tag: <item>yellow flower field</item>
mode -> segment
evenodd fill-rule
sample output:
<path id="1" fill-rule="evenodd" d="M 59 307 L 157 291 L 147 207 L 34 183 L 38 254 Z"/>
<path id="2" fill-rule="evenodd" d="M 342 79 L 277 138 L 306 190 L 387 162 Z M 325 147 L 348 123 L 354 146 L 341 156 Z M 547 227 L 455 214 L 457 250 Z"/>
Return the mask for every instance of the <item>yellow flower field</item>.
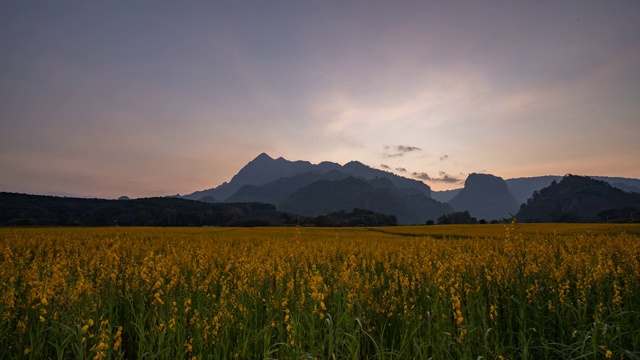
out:
<path id="1" fill-rule="evenodd" d="M 471 359 L 611 358 L 640 359 L 640 242 L 638 226 L 592 225 L 510 225 L 438 226 L 371 228 L 94 228 L 0 229 L 0 359 L 231 359 Z"/>

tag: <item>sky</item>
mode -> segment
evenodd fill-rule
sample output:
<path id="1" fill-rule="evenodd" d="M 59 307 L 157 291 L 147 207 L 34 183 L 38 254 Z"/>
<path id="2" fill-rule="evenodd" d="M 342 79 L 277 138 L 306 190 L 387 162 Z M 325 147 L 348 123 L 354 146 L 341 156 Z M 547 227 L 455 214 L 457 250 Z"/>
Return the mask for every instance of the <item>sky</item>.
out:
<path id="1" fill-rule="evenodd" d="M 634 1 L 199 1 L 0 1 L 0 191 L 111 198 L 162 196 L 212 188 L 228 180 L 261 152 L 291 160 L 346 162 L 356 160 L 373 167 L 424 181 L 435 190 L 460 188 L 469 173 L 489 173 L 506 178 L 567 174 L 640 177 L 640 2 Z"/>

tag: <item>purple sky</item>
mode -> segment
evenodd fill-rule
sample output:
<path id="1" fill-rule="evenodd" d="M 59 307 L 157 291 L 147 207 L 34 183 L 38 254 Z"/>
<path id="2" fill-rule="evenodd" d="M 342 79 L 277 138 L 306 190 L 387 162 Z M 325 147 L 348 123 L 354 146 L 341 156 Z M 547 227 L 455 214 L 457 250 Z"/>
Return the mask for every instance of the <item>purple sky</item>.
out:
<path id="1" fill-rule="evenodd" d="M 470 172 L 487 172 L 506 178 L 568 173 L 640 178 L 640 2 L 636 1 L 581 1 L 254 1 L 2 1 L 0 7 L 0 191 L 105 197 L 183 194 L 220 185 L 261 152 L 293 160 L 346 162 L 353 160 L 408 176 L 422 177 L 434 190 L 457 188 Z"/>

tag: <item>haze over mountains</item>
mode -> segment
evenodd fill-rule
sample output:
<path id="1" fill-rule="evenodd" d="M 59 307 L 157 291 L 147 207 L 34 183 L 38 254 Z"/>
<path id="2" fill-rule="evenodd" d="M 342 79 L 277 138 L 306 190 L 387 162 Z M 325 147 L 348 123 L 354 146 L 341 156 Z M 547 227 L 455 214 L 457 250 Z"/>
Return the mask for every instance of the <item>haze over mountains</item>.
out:
<path id="1" fill-rule="evenodd" d="M 246 165 L 229 181 L 215 188 L 199 191 L 183 196 L 188 199 L 212 202 L 261 202 L 273 204 L 280 210 L 308 216 L 315 216 L 334 211 L 362 208 L 395 215 L 400 224 L 420 224 L 454 211 L 469 211 L 474 218 L 490 220 L 509 218 L 518 212 L 519 208 L 537 191 L 563 179 L 561 176 L 545 176 L 504 180 L 497 176 L 486 174 L 470 174 L 463 188 L 441 192 L 431 191 L 429 186 L 420 181 L 403 177 L 390 172 L 372 168 L 354 160 L 344 165 L 328 162 L 313 164 L 307 161 L 290 161 L 283 158 L 274 159 L 263 153 Z M 640 191 L 640 179 L 594 177 L 626 192 Z"/>
<path id="2" fill-rule="evenodd" d="M 262 202 L 275 204 L 279 210 L 307 216 L 317 216 L 331 212 L 361 208 L 394 215 L 400 224 L 423 223 L 428 219 L 434 219 L 453 210 L 450 206 L 431 199 L 431 190 L 429 186 L 420 181 L 399 176 L 393 173 L 372 168 L 356 161 L 342 165 L 330 162 L 315 164 L 305 161 L 289 161 L 282 158 L 274 159 L 263 153 L 243 167 L 229 182 L 214 188 L 197 192 L 184 196 L 188 199 L 218 202 Z"/>
<path id="3" fill-rule="evenodd" d="M 505 180 L 495 175 L 473 173 L 468 176 L 462 189 L 440 192 L 432 191 L 428 185 L 416 180 L 402 177 L 387 171 L 375 169 L 356 161 L 341 165 L 329 162 L 315 164 L 305 161 L 289 161 L 282 158 L 274 159 L 266 154 L 261 154 L 242 168 L 230 181 L 217 187 L 183 196 L 133 199 L 124 196 L 114 200 L 43 196 L 0 192 L 0 225 L 8 226 L 75 225 L 92 226 L 123 225 L 148 226 L 286 226 L 299 224 L 321 226 L 385 226 L 401 224 L 450 223 L 471 223 L 496 220 L 510 220 L 514 215 L 521 222 L 640 222 L 640 179 L 601 177 L 592 178 L 572 175 L 509 179 Z"/>
<path id="4" fill-rule="evenodd" d="M 309 177 L 309 174 L 323 175 L 335 171 L 345 174 L 366 179 L 372 179 L 376 177 L 387 177 L 397 186 L 417 189 L 430 197 L 431 191 L 429 186 L 419 181 L 399 176 L 392 173 L 371 168 L 357 161 L 352 161 L 344 165 L 326 161 L 318 164 L 313 164 L 307 161 L 290 161 L 283 158 L 274 159 L 265 153 L 262 153 L 240 170 L 231 180 L 211 189 L 196 192 L 183 196 L 189 199 L 198 200 L 204 197 L 211 197 L 219 201 L 225 201 L 239 190 L 244 185 L 262 186 L 282 178 L 304 174 Z M 302 186 L 308 184 L 304 179 L 300 178 L 298 183 Z M 310 179 L 314 179 L 312 175 Z"/>

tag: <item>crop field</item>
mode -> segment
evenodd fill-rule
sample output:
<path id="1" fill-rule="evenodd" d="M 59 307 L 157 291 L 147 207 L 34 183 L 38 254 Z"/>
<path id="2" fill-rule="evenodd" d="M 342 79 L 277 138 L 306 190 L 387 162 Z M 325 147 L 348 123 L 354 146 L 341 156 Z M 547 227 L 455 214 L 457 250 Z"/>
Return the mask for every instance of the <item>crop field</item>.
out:
<path id="1" fill-rule="evenodd" d="M 470 359 L 640 359 L 640 230 L 638 226 L 583 224 L 499 224 L 493 225 L 366 228 L 46 228 L 0 228 L 0 359 Z"/>

